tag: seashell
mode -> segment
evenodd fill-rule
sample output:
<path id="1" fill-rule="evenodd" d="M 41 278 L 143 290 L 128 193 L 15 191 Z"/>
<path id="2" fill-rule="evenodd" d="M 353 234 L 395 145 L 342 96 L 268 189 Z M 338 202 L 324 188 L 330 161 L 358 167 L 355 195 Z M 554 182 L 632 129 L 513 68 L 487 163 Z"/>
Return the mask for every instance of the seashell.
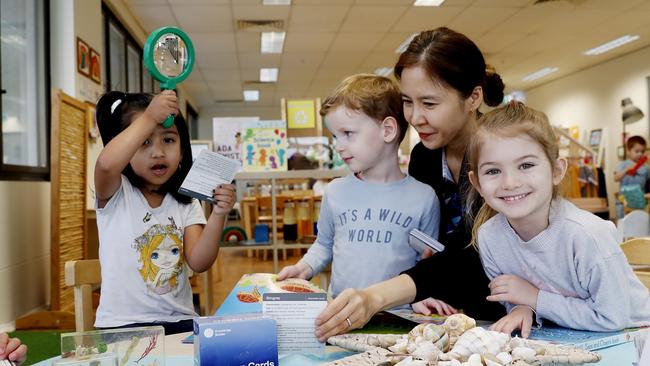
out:
<path id="1" fill-rule="evenodd" d="M 422 360 L 416 360 L 411 357 L 408 357 L 396 364 L 395 366 L 427 366 L 429 362 Z"/>
<path id="2" fill-rule="evenodd" d="M 514 348 L 511 353 L 513 358 L 516 359 L 521 359 L 529 363 L 534 361 L 535 360 L 536 352 L 532 348 L 521 346 Z"/>
<path id="3" fill-rule="evenodd" d="M 451 359 L 451 360 L 444 361 L 440 361 L 438 362 L 438 366 L 461 366 L 462 364 L 461 362 L 455 359 Z"/>
<path id="4" fill-rule="evenodd" d="M 501 352 L 496 355 L 496 358 L 504 365 L 509 363 L 512 362 L 513 359 L 509 352 Z"/>
<path id="5" fill-rule="evenodd" d="M 496 357 L 496 356 L 489 354 L 482 354 L 481 357 L 483 363 L 487 366 L 502 366 L 508 362 L 503 362 Z"/>
<path id="6" fill-rule="evenodd" d="M 388 347 L 389 350 L 396 353 L 407 353 L 407 349 L 408 341 L 406 338 L 403 338 L 398 341 L 395 345 Z"/>
<path id="7" fill-rule="evenodd" d="M 470 355 L 467 361 L 467 362 L 469 365 L 470 366 L 483 366 L 481 359 L 481 356 L 478 354 L 474 354 Z"/>
<path id="8" fill-rule="evenodd" d="M 474 353 L 495 355 L 505 350 L 506 346 L 510 339 L 509 335 L 502 333 L 493 331 L 489 331 L 479 327 L 474 327 L 461 335 L 454 346 L 451 351 L 445 354 L 441 355 L 441 359 L 447 360 L 453 358 L 465 361 L 470 355 Z"/>
<path id="9" fill-rule="evenodd" d="M 442 352 L 433 343 L 429 342 L 422 342 L 411 354 L 414 356 L 424 360 L 431 361 L 437 361 L 439 356 Z"/>
<path id="10" fill-rule="evenodd" d="M 385 335 L 379 334 L 371 334 L 373 335 L 368 335 L 367 340 L 367 344 L 377 347 L 387 348 L 396 344 L 399 339 L 404 338 L 399 336 L 389 334 Z"/>
<path id="11" fill-rule="evenodd" d="M 442 325 L 446 331 L 449 335 L 450 341 L 450 347 L 453 347 L 458 337 L 466 331 L 476 326 L 476 321 L 464 314 L 459 313 L 449 316 Z"/>

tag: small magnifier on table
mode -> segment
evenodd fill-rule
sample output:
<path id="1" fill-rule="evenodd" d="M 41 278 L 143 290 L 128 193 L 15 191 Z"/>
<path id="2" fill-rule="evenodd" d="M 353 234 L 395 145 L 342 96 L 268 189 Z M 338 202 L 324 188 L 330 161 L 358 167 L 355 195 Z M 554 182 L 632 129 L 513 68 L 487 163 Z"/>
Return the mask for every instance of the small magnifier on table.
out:
<path id="1" fill-rule="evenodd" d="M 147 39 L 144 48 L 144 57 L 145 65 L 153 77 L 160 82 L 161 89 L 171 90 L 175 89 L 177 85 L 188 77 L 192 70 L 194 62 L 194 50 L 193 45 L 189 37 L 180 28 L 168 26 L 160 28 L 152 32 Z M 174 121 L 174 116 L 170 114 L 163 123 L 163 127 L 168 128 L 172 126 Z"/>

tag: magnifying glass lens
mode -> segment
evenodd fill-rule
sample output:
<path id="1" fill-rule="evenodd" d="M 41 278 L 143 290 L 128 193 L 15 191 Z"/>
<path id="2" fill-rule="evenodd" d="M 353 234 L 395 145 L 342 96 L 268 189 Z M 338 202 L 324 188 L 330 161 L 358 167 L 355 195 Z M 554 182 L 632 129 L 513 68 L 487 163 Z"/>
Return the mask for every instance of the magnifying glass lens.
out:
<path id="1" fill-rule="evenodd" d="M 182 73 L 187 66 L 188 60 L 188 49 L 185 43 L 178 35 L 171 33 L 166 33 L 157 40 L 154 46 L 154 64 L 158 71 L 171 78 L 176 77 Z"/>

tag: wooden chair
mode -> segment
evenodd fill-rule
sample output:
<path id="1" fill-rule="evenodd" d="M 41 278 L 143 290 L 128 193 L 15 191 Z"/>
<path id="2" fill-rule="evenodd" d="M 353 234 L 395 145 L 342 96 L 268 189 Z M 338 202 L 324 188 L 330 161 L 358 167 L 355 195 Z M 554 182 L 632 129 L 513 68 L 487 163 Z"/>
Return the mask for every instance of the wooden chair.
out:
<path id="1" fill-rule="evenodd" d="M 650 237 L 646 237 L 642 238 L 637 238 L 628 240 L 621 244 L 621 248 L 625 254 L 630 264 L 634 267 L 634 272 L 645 285 L 650 289 Z"/>
<path id="2" fill-rule="evenodd" d="M 93 330 L 93 327 L 95 315 L 93 307 L 92 294 L 93 286 L 101 284 L 101 273 L 99 259 L 90 259 L 86 260 L 68 261 L 65 264 L 65 285 L 73 287 L 74 297 L 75 323 L 76 332 Z"/>

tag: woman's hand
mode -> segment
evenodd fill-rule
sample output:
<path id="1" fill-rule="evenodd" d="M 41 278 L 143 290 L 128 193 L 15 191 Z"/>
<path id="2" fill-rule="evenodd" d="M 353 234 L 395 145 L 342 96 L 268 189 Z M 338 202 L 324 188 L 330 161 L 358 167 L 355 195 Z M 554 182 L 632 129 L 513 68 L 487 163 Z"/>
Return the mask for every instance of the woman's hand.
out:
<path id="1" fill-rule="evenodd" d="M 412 309 L 416 313 L 427 315 L 434 313 L 432 310 L 435 310 L 435 313 L 446 316 L 456 314 L 458 310 L 443 301 L 429 297 L 429 298 L 416 303 L 411 304 Z"/>
<path id="2" fill-rule="evenodd" d="M 294 265 L 286 266 L 279 272 L 277 279 L 279 281 L 289 278 L 298 278 L 308 280 L 313 276 L 313 271 L 311 267 L 304 263 L 300 262 Z"/>
<path id="3" fill-rule="evenodd" d="M 21 343 L 21 341 L 17 338 L 9 338 L 8 333 L 0 333 L 0 360 L 4 360 L 6 359 L 14 362 L 18 364 L 22 364 L 26 360 L 27 354 L 27 346 Z"/>
<path id="4" fill-rule="evenodd" d="M 233 207 L 236 201 L 235 186 L 232 184 L 221 184 L 213 190 L 213 197 L 217 203 L 213 204 L 213 208 L 212 213 L 218 215 L 224 215 L 228 214 Z"/>
<path id="5" fill-rule="evenodd" d="M 337 296 L 319 315 L 316 319 L 316 336 L 322 343 L 331 336 L 347 332 L 353 329 L 363 327 L 380 308 L 375 303 L 369 294 L 368 290 L 346 289 Z"/>
<path id="6" fill-rule="evenodd" d="M 536 306 L 539 289 L 534 286 L 527 281 L 515 275 L 501 275 L 496 277 L 490 282 L 489 287 L 491 291 L 491 295 L 486 298 L 489 301 L 508 302 L 515 305 L 526 305 L 535 310 Z"/>
<path id="7" fill-rule="evenodd" d="M 530 334 L 533 320 L 533 313 L 532 309 L 526 306 L 517 306 L 507 315 L 502 318 L 491 326 L 490 330 L 501 332 L 505 333 L 509 335 L 514 331 L 521 328 L 521 334 L 523 338 L 527 338 Z"/>
<path id="8" fill-rule="evenodd" d="M 154 97 L 145 111 L 144 114 L 152 120 L 159 124 L 163 123 L 169 115 L 178 115 L 178 106 L 176 93 L 172 90 L 165 90 Z"/>

